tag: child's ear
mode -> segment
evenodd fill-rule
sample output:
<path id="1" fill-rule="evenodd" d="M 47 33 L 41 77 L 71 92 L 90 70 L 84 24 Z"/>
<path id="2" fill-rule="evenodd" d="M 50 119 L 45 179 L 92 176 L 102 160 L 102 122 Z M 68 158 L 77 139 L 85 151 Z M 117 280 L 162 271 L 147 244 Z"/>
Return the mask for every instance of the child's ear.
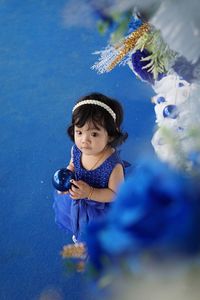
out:
<path id="1" fill-rule="evenodd" d="M 111 143 L 114 139 L 114 137 L 109 136 L 108 138 L 108 142 Z"/>

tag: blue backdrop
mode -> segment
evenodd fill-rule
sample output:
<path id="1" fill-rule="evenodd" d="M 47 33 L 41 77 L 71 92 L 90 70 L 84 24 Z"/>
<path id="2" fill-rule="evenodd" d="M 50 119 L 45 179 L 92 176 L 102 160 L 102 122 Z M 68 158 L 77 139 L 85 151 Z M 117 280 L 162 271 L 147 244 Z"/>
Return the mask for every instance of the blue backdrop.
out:
<path id="1" fill-rule="evenodd" d="M 65 26 L 63 20 L 63 11 L 67 2 L 63 0 L 56 1 L 46 0 L 35 1 L 31 0 L 7 0 L 0 2 L 0 86 L 0 153 L 0 198 L 1 202 L 0 217 L 1 248 L 0 253 L 0 300 L 45 299 L 44 295 L 53 293 L 55 297 L 50 299 L 94 299 L 93 291 L 89 287 L 88 279 L 82 274 L 75 274 L 68 272 L 59 254 L 61 247 L 71 239 L 57 228 L 54 222 L 51 176 L 56 169 L 65 165 L 69 158 L 69 150 L 71 145 L 65 131 L 71 115 L 71 109 L 77 98 L 90 92 L 95 91 L 101 92 L 118 99 L 123 103 L 125 114 L 124 129 L 129 132 L 129 138 L 122 150 L 122 155 L 124 159 L 131 161 L 133 165 L 138 156 L 154 153 L 150 142 L 155 122 L 154 110 L 150 100 L 153 93 L 150 86 L 136 79 L 134 75 L 128 67 L 118 67 L 109 74 L 99 75 L 90 68 L 97 58 L 91 53 L 104 47 L 107 43 L 108 36 L 100 37 L 94 24 L 93 28 L 83 29 L 79 27 L 70 28 Z"/>

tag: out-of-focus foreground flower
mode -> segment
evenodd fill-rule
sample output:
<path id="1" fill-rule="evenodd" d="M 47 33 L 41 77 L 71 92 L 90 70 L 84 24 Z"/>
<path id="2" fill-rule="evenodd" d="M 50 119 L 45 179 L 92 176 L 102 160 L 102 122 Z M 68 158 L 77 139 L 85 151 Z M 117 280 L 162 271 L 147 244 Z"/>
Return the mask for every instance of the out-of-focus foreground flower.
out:
<path id="1" fill-rule="evenodd" d="M 88 227 L 87 244 L 91 264 L 96 270 L 98 274 L 112 273 L 113 268 L 122 274 L 125 269 L 134 274 L 138 272 L 138 266 L 141 270 L 147 256 L 152 263 L 165 262 L 171 260 L 177 261 L 190 258 L 198 255 L 200 248 L 200 192 L 198 184 L 198 178 L 192 178 L 171 169 L 166 165 L 156 161 L 148 161 L 139 164 L 135 171 L 122 186 L 112 207 L 105 219 L 98 222 L 94 222 Z"/>

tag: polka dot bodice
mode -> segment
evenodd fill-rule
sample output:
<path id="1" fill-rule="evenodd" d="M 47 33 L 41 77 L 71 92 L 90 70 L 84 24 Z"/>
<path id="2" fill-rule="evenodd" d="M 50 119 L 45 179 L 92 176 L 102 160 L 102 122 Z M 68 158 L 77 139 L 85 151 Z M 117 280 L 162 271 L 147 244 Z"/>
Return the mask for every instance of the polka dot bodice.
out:
<path id="1" fill-rule="evenodd" d="M 84 169 L 81 163 L 81 152 L 77 147 L 75 144 L 73 147 L 73 161 L 75 169 L 76 180 L 82 180 L 84 181 L 90 185 L 96 188 L 107 188 L 110 176 L 115 166 L 119 163 L 123 165 L 123 164 L 119 156 L 117 151 L 116 151 L 110 156 L 98 167 L 93 170 L 88 170 Z"/>

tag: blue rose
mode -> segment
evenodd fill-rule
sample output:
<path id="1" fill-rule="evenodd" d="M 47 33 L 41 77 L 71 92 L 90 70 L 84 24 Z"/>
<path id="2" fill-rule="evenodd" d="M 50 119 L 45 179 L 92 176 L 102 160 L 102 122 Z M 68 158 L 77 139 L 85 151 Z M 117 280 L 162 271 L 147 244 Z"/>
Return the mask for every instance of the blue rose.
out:
<path id="1" fill-rule="evenodd" d="M 190 255 L 198 252 L 200 248 L 200 227 L 199 223 L 200 215 L 199 188 L 195 181 L 185 175 L 172 170 L 166 165 L 156 161 L 148 161 L 140 164 L 122 186 L 114 203 L 106 218 L 98 222 L 93 222 L 88 228 L 87 242 L 90 259 L 94 266 L 99 270 L 105 266 L 105 263 L 119 263 L 123 259 L 131 256 L 135 257 L 142 254 L 143 252 L 156 253 L 164 257 L 174 255 Z"/>

